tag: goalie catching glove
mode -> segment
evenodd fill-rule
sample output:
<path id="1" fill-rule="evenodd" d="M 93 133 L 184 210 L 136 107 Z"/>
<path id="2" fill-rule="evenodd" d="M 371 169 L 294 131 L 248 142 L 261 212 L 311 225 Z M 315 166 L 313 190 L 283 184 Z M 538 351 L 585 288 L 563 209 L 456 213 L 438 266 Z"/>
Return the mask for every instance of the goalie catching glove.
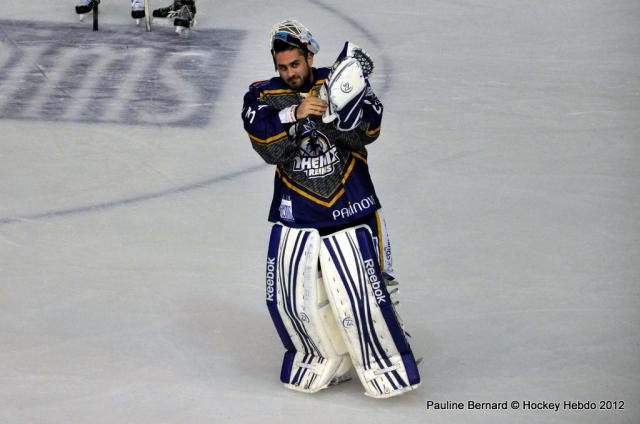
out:
<path id="1" fill-rule="evenodd" d="M 365 51 L 351 42 L 346 42 L 342 50 L 333 66 L 329 75 L 320 90 L 320 98 L 326 101 L 328 106 L 322 118 L 324 123 L 336 122 L 336 127 L 342 131 L 349 131 L 355 128 L 361 121 L 363 114 L 362 108 L 369 85 L 367 78 L 373 70 L 373 61 Z"/>

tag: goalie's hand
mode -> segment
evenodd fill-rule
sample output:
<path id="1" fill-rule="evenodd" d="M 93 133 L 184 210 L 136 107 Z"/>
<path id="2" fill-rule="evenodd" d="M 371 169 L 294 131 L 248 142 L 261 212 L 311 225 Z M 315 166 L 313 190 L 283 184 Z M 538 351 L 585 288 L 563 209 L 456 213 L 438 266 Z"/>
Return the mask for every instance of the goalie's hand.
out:
<path id="1" fill-rule="evenodd" d="M 327 102 L 319 98 L 314 90 L 312 94 L 305 98 L 301 104 L 297 107 L 296 112 L 296 119 L 300 120 L 310 115 L 322 116 L 327 108 Z"/>

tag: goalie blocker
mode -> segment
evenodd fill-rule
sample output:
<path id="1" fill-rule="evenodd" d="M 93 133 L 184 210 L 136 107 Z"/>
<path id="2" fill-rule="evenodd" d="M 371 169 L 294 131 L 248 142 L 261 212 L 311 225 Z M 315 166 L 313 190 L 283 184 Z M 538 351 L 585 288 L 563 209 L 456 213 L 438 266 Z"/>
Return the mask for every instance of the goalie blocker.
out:
<path id="1" fill-rule="evenodd" d="M 280 378 L 286 387 L 298 391 L 313 393 L 346 379 L 350 369 L 354 367 L 368 397 L 387 398 L 415 389 L 421 382 L 415 359 L 385 285 L 371 231 L 366 225 L 350 228 L 322 237 L 316 229 L 297 229 L 275 224 L 272 230 L 267 261 L 266 280 L 267 305 L 273 321 L 286 350 L 283 361 Z"/>

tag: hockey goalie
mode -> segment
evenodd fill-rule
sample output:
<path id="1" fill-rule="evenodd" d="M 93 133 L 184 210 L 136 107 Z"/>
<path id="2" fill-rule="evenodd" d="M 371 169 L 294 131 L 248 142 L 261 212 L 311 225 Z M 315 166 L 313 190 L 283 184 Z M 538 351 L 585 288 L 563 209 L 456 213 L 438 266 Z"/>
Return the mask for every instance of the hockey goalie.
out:
<path id="1" fill-rule="evenodd" d="M 373 61 L 365 50 L 347 41 L 332 67 L 312 67 L 319 45 L 308 29 L 295 20 L 289 19 L 274 26 L 270 38 L 270 50 L 278 77 L 253 83 L 245 95 L 242 116 L 243 122 L 254 149 L 267 163 L 275 165 L 274 190 L 269 219 L 273 223 L 268 250 L 266 273 L 266 299 L 269 312 L 285 349 L 280 377 L 286 388 L 303 392 L 314 393 L 357 375 L 367 395 L 376 398 L 387 398 L 413 390 L 420 384 L 420 375 L 402 323 L 390 296 L 396 291 L 390 245 L 380 203 L 369 174 L 367 146 L 377 140 L 380 133 L 383 107 L 367 80 L 373 69 Z"/>

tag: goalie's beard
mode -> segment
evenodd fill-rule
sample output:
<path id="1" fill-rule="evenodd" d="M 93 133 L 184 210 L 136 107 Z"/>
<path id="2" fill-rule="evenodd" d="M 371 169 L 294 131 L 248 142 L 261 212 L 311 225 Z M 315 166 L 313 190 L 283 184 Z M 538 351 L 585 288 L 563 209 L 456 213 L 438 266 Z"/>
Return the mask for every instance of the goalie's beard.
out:
<path id="1" fill-rule="evenodd" d="M 297 76 L 292 77 L 285 81 L 290 88 L 299 92 L 305 93 L 309 92 L 312 88 L 314 84 L 315 80 L 314 75 L 314 69 L 309 66 L 309 73 L 304 80 Z M 298 84 L 293 84 L 296 82 L 302 81 L 302 82 Z"/>

